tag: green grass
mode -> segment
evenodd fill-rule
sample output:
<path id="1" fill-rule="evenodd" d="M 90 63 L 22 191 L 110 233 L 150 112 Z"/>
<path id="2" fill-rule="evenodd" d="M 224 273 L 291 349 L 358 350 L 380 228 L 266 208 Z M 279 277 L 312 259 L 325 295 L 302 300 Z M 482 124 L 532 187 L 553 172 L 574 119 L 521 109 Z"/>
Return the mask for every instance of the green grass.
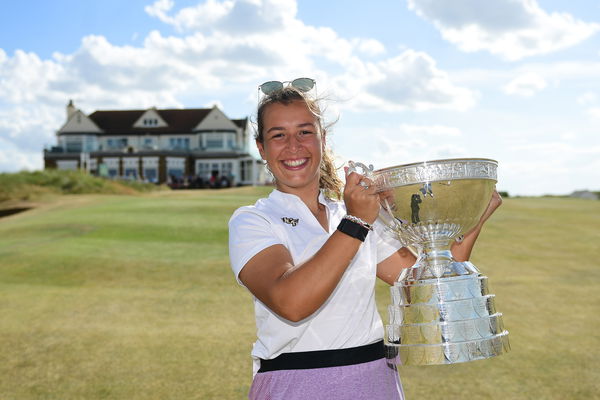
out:
<path id="1" fill-rule="evenodd" d="M 227 221 L 234 209 L 268 193 L 268 187 L 218 190 L 160 192 L 134 196 L 94 195 L 70 195 L 54 200 L 34 210 L 0 220 L 0 399 L 240 399 L 245 397 L 251 380 L 250 348 L 255 338 L 252 301 L 247 291 L 236 284 L 230 269 L 227 251 Z M 490 286 L 509 332 L 513 352 L 496 358 L 451 366 L 401 367 L 400 372 L 408 399 L 600 399 L 599 325 L 598 310 L 600 303 L 600 202 L 557 198 L 508 198 L 487 225 L 473 254 L 473 261 L 490 279 Z M 385 284 L 377 284 L 378 303 L 382 312 L 390 301 Z"/>

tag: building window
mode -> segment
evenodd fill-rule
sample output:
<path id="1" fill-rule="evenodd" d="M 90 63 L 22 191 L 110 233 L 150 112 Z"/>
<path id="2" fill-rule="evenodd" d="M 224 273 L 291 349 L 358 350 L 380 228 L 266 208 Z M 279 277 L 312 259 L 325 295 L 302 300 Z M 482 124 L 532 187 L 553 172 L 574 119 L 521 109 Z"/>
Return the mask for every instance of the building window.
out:
<path id="1" fill-rule="evenodd" d="M 158 119 L 153 118 L 143 119 L 143 125 L 146 126 L 150 127 L 154 126 L 158 126 Z"/>
<path id="2" fill-rule="evenodd" d="M 243 181 L 247 181 L 248 179 L 248 172 L 247 163 L 246 161 L 242 161 L 240 164 L 240 179 Z"/>
<path id="3" fill-rule="evenodd" d="M 110 149 L 115 150 L 115 149 L 119 150 L 124 148 L 127 147 L 127 138 L 109 138 L 111 139 L 107 139 L 107 148 Z"/>
<path id="4" fill-rule="evenodd" d="M 235 135 L 233 134 L 228 134 L 227 137 L 227 148 L 231 150 L 235 150 L 236 149 L 235 140 Z"/>
<path id="5" fill-rule="evenodd" d="M 114 178 L 119 177 L 120 162 L 120 158 L 104 158 L 102 163 L 106 166 L 102 168 L 102 169 L 106 168 L 107 174 L 110 178 Z M 102 172 L 100 176 L 104 176 Z"/>
<path id="6" fill-rule="evenodd" d="M 224 162 L 204 162 L 198 161 L 196 164 L 196 174 L 202 178 L 205 179 L 213 177 L 222 177 L 224 176 L 230 178 L 233 176 L 234 163 L 230 161 Z"/>
<path id="7" fill-rule="evenodd" d="M 67 138 L 66 143 L 66 151 L 69 152 L 81 152 L 83 148 L 83 144 L 80 138 L 75 139 Z"/>
<path id="8" fill-rule="evenodd" d="M 185 163 L 185 159 L 183 158 L 167 157 L 166 162 L 167 160 L 167 177 L 170 182 L 175 183 L 182 181 L 184 175 Z"/>
<path id="9" fill-rule="evenodd" d="M 125 171 L 125 177 L 126 179 L 137 180 L 137 169 L 131 168 L 126 168 Z"/>
<path id="10" fill-rule="evenodd" d="M 206 135 L 206 148 L 209 149 L 223 149 L 223 135 L 218 133 L 210 133 Z"/>
<path id="11" fill-rule="evenodd" d="M 149 182 L 156 183 L 158 182 L 158 157 L 142 157 L 142 165 L 143 169 L 144 179 Z"/>
<path id="12" fill-rule="evenodd" d="M 98 167 L 97 159 L 95 158 L 91 158 L 89 161 L 88 167 L 90 171 L 94 173 L 95 172 L 97 171 Z"/>
<path id="13" fill-rule="evenodd" d="M 173 150 L 188 150 L 190 147 L 190 139 L 188 138 L 170 138 L 169 141 L 169 147 Z"/>
<path id="14" fill-rule="evenodd" d="M 210 178 L 210 165 L 209 163 L 199 162 L 197 166 L 196 174 L 201 177 L 201 178 L 206 179 Z"/>
<path id="15" fill-rule="evenodd" d="M 233 163 L 231 162 L 223 162 L 225 163 L 221 163 L 221 175 L 229 177 L 232 175 L 233 165 Z"/>
<path id="16" fill-rule="evenodd" d="M 66 152 L 89 152 L 97 150 L 97 141 L 96 137 L 92 135 L 88 135 L 78 136 L 69 135 L 67 136 L 63 136 L 61 140 Z"/>
<path id="17" fill-rule="evenodd" d="M 144 177 L 146 181 L 153 183 L 157 183 L 158 181 L 158 172 L 156 168 L 147 168 L 145 169 L 144 170 Z"/>
<path id="18" fill-rule="evenodd" d="M 78 161 L 74 160 L 59 160 L 61 161 L 57 161 L 57 168 L 60 170 L 74 170 L 78 169 L 79 164 Z"/>
<path id="19" fill-rule="evenodd" d="M 169 169 L 168 169 L 167 173 L 169 177 L 170 177 L 172 181 L 178 180 L 183 178 L 183 169 L 173 168 Z"/>

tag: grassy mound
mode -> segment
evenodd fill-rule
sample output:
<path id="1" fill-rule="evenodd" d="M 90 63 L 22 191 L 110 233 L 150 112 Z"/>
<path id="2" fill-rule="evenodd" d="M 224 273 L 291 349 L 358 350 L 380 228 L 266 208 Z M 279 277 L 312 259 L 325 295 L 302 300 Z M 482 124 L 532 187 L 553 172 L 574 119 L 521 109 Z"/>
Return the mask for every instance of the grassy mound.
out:
<path id="1" fill-rule="evenodd" d="M 27 171 L 15 173 L 0 173 L 0 202 L 37 200 L 49 195 L 68 194 L 133 194 L 164 189 L 164 187 L 151 184 L 132 181 L 114 181 L 93 176 L 81 171 L 69 171 L 51 169 L 31 172 Z"/>

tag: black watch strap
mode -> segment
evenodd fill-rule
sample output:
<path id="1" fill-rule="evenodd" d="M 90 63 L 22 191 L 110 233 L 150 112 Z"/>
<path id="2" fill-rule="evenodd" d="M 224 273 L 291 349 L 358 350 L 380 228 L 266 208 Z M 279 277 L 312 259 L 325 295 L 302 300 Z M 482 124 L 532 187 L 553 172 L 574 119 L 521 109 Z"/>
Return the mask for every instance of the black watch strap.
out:
<path id="1" fill-rule="evenodd" d="M 352 237 L 364 242 L 367 236 L 369 229 L 353 221 L 343 218 L 336 229 Z"/>

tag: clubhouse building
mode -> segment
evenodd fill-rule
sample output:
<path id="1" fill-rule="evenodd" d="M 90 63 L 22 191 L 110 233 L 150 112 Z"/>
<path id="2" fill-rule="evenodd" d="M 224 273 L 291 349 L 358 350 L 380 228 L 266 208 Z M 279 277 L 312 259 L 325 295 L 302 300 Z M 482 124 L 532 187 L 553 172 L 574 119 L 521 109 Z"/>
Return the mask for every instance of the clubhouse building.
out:
<path id="1" fill-rule="evenodd" d="M 65 124 L 57 131 L 57 145 L 44 150 L 44 167 L 70 170 L 83 169 L 95 175 L 119 179 L 139 180 L 156 183 L 166 183 L 173 187 L 214 187 L 263 184 L 266 180 L 266 172 L 260 160 L 249 154 L 249 128 L 248 119 L 230 119 L 216 106 L 206 109 L 159 109 L 108 111 L 96 111 L 87 116 L 70 101 L 67 106 L 67 116 Z"/>

